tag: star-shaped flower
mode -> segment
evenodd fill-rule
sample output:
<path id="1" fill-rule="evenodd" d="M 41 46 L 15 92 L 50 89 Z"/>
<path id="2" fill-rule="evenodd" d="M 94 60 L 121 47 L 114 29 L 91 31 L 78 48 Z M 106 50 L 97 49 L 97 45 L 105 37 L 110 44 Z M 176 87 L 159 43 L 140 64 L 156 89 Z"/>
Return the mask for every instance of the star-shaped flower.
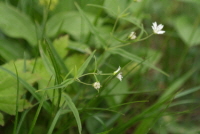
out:
<path id="1" fill-rule="evenodd" d="M 162 31 L 162 30 L 164 26 L 164 25 L 161 24 L 157 25 L 157 22 L 154 22 L 152 28 L 155 34 L 164 34 L 165 32 L 166 31 Z"/>

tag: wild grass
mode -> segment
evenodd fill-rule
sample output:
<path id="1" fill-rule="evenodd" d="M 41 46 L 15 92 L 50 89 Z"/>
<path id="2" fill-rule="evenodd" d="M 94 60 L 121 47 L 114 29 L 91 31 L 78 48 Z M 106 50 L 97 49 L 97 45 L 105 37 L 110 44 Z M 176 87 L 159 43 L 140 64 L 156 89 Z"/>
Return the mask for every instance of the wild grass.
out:
<path id="1" fill-rule="evenodd" d="M 200 32 L 199 19 L 195 15 L 191 15 L 191 9 L 193 9 L 193 14 L 199 15 L 198 1 L 194 0 L 157 1 L 153 0 L 102 0 L 96 1 L 90 0 L 86 1 L 80 0 L 40 0 L 34 1 L 18 0 L 14 1 L 8 0 L 2 0 L 0 4 L 0 81 L 0 134 L 78 134 L 165 134 L 172 133 L 181 134 L 185 133 L 192 134 L 200 133 L 198 116 L 199 112 L 199 102 L 198 95 L 200 91 L 199 80 L 199 60 L 200 56 L 198 51 L 200 42 L 198 36 Z M 159 34 L 161 29 L 152 28 L 154 22 L 165 25 L 162 30 L 166 33 Z"/>

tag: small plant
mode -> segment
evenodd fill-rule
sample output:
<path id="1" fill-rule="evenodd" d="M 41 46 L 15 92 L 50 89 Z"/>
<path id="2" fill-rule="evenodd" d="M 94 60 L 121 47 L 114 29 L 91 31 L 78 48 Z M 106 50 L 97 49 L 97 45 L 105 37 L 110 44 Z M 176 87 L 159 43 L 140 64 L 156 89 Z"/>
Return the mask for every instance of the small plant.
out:
<path id="1" fill-rule="evenodd" d="M 47 0 L 29 1 L 21 0 L 11 1 L 8 0 L 0 2 L 0 40 L 0 79 L 0 133 L 5 134 L 69 134 L 121 134 L 172 133 L 181 134 L 183 129 L 186 133 L 194 134 L 198 133 L 199 129 L 198 121 L 195 121 L 191 118 L 198 113 L 198 95 L 200 87 L 198 78 L 199 66 L 198 61 L 199 57 L 198 50 L 199 39 L 197 36 L 199 32 L 198 19 L 192 25 L 190 20 L 193 16 L 179 8 L 180 2 L 184 5 L 182 1 L 169 1 L 121 0 L 82 1 L 64 0 Z M 184 11 L 184 17 L 179 15 Z M 170 8 L 165 5 L 173 5 Z M 197 13 L 200 11 L 193 10 Z"/>

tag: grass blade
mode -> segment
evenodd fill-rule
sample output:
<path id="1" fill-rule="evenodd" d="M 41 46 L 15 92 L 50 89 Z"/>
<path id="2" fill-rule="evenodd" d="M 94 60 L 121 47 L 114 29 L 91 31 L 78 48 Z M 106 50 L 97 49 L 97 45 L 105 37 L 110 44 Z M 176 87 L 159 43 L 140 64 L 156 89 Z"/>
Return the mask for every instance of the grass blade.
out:
<path id="1" fill-rule="evenodd" d="M 153 69 L 154 69 L 159 72 L 167 76 L 169 76 L 167 73 L 156 67 L 152 64 L 147 62 L 148 61 L 145 61 L 141 58 L 136 55 L 135 55 L 124 50 L 119 48 L 115 49 L 113 49 L 109 50 L 110 53 L 115 54 L 121 55 L 123 57 L 130 60 L 134 61 L 138 63 L 141 63 Z"/>
<path id="2" fill-rule="evenodd" d="M 66 94 L 63 95 L 65 96 L 68 107 L 70 108 L 73 113 L 77 123 L 78 127 L 79 134 L 81 134 L 82 128 L 81 121 L 79 115 L 79 113 L 71 98 Z"/>

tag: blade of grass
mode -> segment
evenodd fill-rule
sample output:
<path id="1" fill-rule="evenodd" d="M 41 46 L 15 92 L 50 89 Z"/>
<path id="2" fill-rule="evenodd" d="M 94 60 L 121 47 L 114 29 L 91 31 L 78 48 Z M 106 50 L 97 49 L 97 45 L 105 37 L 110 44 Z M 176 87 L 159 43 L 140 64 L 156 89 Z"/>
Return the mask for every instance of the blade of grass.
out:
<path id="1" fill-rule="evenodd" d="M 61 114 L 62 108 L 60 108 L 57 112 L 51 124 L 50 128 L 47 133 L 48 134 L 52 134 L 52 133 L 59 118 Z"/>
<path id="2" fill-rule="evenodd" d="M 161 73 L 167 76 L 169 76 L 167 73 L 156 67 L 152 64 L 147 62 L 148 61 L 145 61 L 141 58 L 136 55 L 135 55 L 124 50 L 119 48 L 116 49 L 112 49 L 108 51 L 112 54 L 116 54 L 120 55 L 125 58 L 136 62 L 139 63 L 143 62 L 141 63 Z"/>
<path id="3" fill-rule="evenodd" d="M 70 108 L 73 113 L 77 123 L 78 127 L 79 134 L 81 134 L 82 128 L 81 121 L 78 110 L 77 109 L 71 98 L 70 99 L 69 95 L 65 94 L 63 95 L 65 96 L 68 107 Z"/>
<path id="4" fill-rule="evenodd" d="M 39 105 L 33 120 L 29 131 L 28 134 L 32 134 L 34 128 L 37 121 L 39 115 L 42 107 L 45 100 L 45 96 L 46 92 L 44 92 L 42 99 Z"/>
<path id="5" fill-rule="evenodd" d="M 200 90 L 200 86 L 196 87 L 193 88 L 189 89 L 188 89 L 180 93 L 175 96 L 175 100 L 177 98 L 179 98 L 186 95 L 190 94 L 199 90 Z"/>
<path id="6" fill-rule="evenodd" d="M 16 132 L 18 124 L 18 108 L 19 96 L 18 98 L 19 94 L 19 78 L 17 68 L 14 62 L 15 72 L 16 70 L 17 84 L 17 89 L 16 87 L 17 91 L 17 92 L 16 96 L 17 94 L 16 100 L 16 111 L 15 120 L 14 127 L 13 134 L 16 134 Z"/>
<path id="7" fill-rule="evenodd" d="M 167 88 L 165 93 L 160 97 L 158 101 L 160 101 L 167 97 L 168 96 L 176 92 L 184 83 L 194 72 L 194 70 L 191 70 L 185 74 L 173 83 L 172 84 L 169 88 Z"/>

